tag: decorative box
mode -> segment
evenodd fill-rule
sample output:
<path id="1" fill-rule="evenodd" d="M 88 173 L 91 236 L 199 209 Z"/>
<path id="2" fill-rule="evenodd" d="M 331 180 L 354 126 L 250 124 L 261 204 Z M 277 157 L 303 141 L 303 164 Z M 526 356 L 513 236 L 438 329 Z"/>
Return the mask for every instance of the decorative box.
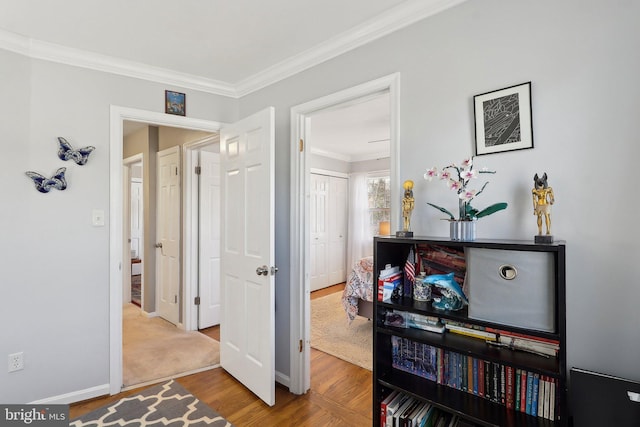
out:
<path id="1" fill-rule="evenodd" d="M 466 248 L 467 266 L 467 283 L 469 291 L 469 308 L 468 313 L 470 318 L 487 321 L 518 327 L 555 333 L 555 298 L 554 279 L 555 269 L 553 254 L 549 252 L 541 252 L 471 248 Z"/>

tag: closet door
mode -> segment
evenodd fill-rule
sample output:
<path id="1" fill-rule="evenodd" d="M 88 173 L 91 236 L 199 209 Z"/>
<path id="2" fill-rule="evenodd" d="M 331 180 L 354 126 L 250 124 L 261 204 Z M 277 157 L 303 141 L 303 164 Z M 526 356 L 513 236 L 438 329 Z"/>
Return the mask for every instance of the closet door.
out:
<path id="1" fill-rule="evenodd" d="M 311 241 L 310 246 L 310 285 L 311 291 L 320 289 L 329 286 L 328 267 L 328 220 L 327 215 L 328 209 L 329 177 L 324 175 L 315 174 L 311 174 L 310 179 L 310 237 Z"/>
<path id="2" fill-rule="evenodd" d="M 346 246 L 348 215 L 348 190 L 347 179 L 336 177 L 330 177 L 329 182 L 330 186 L 329 197 L 329 250 L 328 254 L 329 260 L 328 264 L 329 270 L 329 285 L 346 282 Z"/>

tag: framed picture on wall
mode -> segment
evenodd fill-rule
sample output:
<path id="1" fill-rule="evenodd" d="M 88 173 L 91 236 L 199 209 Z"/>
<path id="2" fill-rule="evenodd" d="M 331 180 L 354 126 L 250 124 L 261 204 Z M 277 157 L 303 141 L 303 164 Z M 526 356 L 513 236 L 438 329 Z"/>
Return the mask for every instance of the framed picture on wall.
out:
<path id="1" fill-rule="evenodd" d="M 185 106 L 185 101 L 186 95 L 183 93 L 176 92 L 168 90 L 165 90 L 165 113 L 170 114 L 185 116 L 186 111 Z"/>
<path id="2" fill-rule="evenodd" d="M 521 84 L 489 92 L 474 96 L 475 137 L 476 141 L 476 155 L 480 155 L 524 149 L 533 148 L 533 136 L 531 102 L 531 81 Z"/>

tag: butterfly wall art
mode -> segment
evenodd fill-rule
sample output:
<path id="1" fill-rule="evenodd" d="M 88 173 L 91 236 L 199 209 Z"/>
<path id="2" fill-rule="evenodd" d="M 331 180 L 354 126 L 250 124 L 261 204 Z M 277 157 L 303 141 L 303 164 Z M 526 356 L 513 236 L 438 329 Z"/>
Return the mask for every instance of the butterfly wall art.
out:
<path id="1" fill-rule="evenodd" d="M 60 159 L 65 161 L 72 160 L 77 164 L 82 166 L 86 164 L 88 160 L 89 156 L 96 148 L 92 146 L 88 146 L 77 149 L 74 149 L 71 145 L 66 139 L 62 137 L 58 137 L 59 145 L 58 156 Z"/>
<path id="2" fill-rule="evenodd" d="M 52 177 L 48 178 L 36 172 L 31 171 L 27 171 L 26 174 L 33 182 L 37 190 L 42 193 L 48 193 L 52 189 L 56 189 L 61 191 L 67 189 L 67 183 L 65 177 L 66 168 L 62 167 L 57 170 Z"/>

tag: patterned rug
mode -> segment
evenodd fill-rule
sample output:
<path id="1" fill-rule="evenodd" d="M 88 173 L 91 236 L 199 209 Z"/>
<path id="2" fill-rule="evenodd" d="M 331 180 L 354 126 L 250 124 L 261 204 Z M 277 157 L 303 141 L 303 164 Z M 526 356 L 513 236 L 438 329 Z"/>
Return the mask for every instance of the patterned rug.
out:
<path id="1" fill-rule="evenodd" d="M 155 427 L 166 426 L 201 426 L 230 427 L 234 426 L 205 404 L 192 395 L 174 380 L 152 387 L 138 394 L 123 398 L 118 401 L 95 410 L 71 421 L 70 426 L 78 427 L 119 426 L 151 426 Z"/>

